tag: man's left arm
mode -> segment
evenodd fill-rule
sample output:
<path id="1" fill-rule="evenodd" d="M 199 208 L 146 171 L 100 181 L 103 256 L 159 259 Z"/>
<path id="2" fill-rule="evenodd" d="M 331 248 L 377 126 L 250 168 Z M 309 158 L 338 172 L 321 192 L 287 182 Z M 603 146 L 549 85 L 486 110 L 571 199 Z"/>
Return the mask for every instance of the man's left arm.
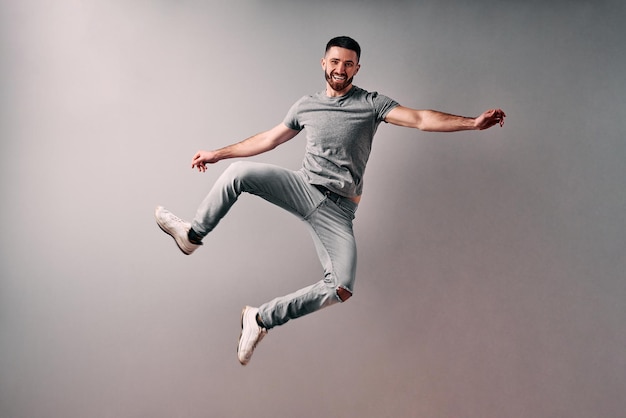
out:
<path id="1" fill-rule="evenodd" d="M 479 116 L 474 118 L 455 115 L 433 110 L 421 110 L 413 109 L 402 106 L 397 106 L 389 112 L 385 118 L 386 122 L 399 126 L 415 128 L 423 131 L 438 132 L 453 132 L 467 130 L 482 130 L 487 129 L 497 124 L 503 126 L 506 115 L 501 109 L 491 109 L 484 112 Z"/>

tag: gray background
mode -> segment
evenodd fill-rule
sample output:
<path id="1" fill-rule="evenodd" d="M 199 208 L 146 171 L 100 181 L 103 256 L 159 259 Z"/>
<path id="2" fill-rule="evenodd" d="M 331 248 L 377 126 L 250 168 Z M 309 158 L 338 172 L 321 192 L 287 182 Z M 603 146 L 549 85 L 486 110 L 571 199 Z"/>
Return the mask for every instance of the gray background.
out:
<path id="1" fill-rule="evenodd" d="M 314 2 L 264 1 L 81 1 L 1 0 L 0 5 L 0 124 L 1 146 L 0 417 L 38 417 L 622 417 L 626 408 L 626 258 L 626 142 L 626 56 L 623 2 L 318 1 Z M 326 40 L 345 33 L 358 39 L 364 50 L 356 85 L 388 95 L 405 105 L 474 116 L 491 107 L 502 107 L 509 116 L 504 127 L 482 132 L 435 134 L 381 125 L 366 176 L 365 194 L 355 224 L 360 249 L 356 295 L 347 303 L 277 328 L 263 341 L 248 368 L 240 367 L 235 356 L 241 306 L 255 305 L 318 280 L 322 272 L 305 228 L 297 219 L 256 198 L 244 196 L 196 255 L 184 257 L 154 223 L 152 210 L 159 203 L 188 219 L 227 163 L 222 162 L 203 175 L 189 169 L 193 153 L 235 142 L 279 123 L 294 100 L 324 87 L 320 60 Z M 298 169 L 305 141 L 302 135 L 273 152 L 254 159 Z"/>

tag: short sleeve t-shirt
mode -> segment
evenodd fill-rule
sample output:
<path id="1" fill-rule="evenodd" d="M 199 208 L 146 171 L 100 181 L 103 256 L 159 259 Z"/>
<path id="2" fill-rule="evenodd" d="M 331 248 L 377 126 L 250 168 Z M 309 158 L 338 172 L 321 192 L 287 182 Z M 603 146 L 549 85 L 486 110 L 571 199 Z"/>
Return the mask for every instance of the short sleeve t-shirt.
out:
<path id="1" fill-rule="evenodd" d="M 387 115 L 398 103 L 388 97 L 354 86 L 346 95 L 339 97 L 328 97 L 325 91 L 303 97 L 292 106 L 284 120 L 284 124 L 290 129 L 306 131 L 307 141 L 302 170 L 311 184 L 321 185 L 336 193 L 348 197 L 360 196 L 362 192 L 365 167 L 370 155 L 373 138 L 379 125 Z"/>

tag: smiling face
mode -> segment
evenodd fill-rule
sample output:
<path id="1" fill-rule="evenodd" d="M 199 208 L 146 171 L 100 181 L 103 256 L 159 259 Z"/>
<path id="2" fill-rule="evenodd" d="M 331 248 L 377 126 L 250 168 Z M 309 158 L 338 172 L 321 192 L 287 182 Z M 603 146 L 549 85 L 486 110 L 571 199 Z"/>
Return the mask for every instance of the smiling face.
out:
<path id="1" fill-rule="evenodd" d="M 358 62 L 358 57 L 356 52 L 348 49 L 334 46 L 327 51 L 321 62 L 322 67 L 324 71 L 327 84 L 327 96 L 341 96 L 347 93 L 352 86 L 353 77 L 358 73 L 360 66 Z"/>

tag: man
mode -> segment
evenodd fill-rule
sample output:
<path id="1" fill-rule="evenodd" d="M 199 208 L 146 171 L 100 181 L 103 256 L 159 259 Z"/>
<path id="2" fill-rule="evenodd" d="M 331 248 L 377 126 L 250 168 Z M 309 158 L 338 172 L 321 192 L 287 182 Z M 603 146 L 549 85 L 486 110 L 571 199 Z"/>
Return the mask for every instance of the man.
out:
<path id="1" fill-rule="evenodd" d="M 445 132 L 486 129 L 498 124 L 503 125 L 505 113 L 498 109 L 488 110 L 476 118 L 461 117 L 431 110 L 418 110 L 404 107 L 388 97 L 353 86 L 353 79 L 360 69 L 360 46 L 354 39 L 344 36 L 330 39 L 321 62 L 326 81 L 326 90 L 302 98 L 293 105 L 282 123 L 240 142 L 212 151 L 198 151 L 192 159 L 191 167 L 205 173 L 208 164 L 231 158 L 251 157 L 271 150 L 295 137 L 303 128 L 308 135 L 302 169 L 293 171 L 271 165 L 242 161 L 231 164 L 219 178 L 198 209 L 192 223 L 185 222 L 160 206 L 155 211 L 156 221 L 163 231 L 172 236 L 183 253 L 190 254 L 202 244 L 202 240 L 226 214 L 242 192 L 257 195 L 301 218 L 310 229 L 324 272 L 324 278 L 317 283 L 263 304 L 258 308 L 244 307 L 241 318 L 242 328 L 238 348 L 238 359 L 243 366 L 248 363 L 256 346 L 270 329 L 293 319 L 339 302 L 343 302 L 352 296 L 356 263 L 356 248 L 352 224 L 362 194 L 364 173 L 374 135 L 381 122 L 428 131 Z"/>

